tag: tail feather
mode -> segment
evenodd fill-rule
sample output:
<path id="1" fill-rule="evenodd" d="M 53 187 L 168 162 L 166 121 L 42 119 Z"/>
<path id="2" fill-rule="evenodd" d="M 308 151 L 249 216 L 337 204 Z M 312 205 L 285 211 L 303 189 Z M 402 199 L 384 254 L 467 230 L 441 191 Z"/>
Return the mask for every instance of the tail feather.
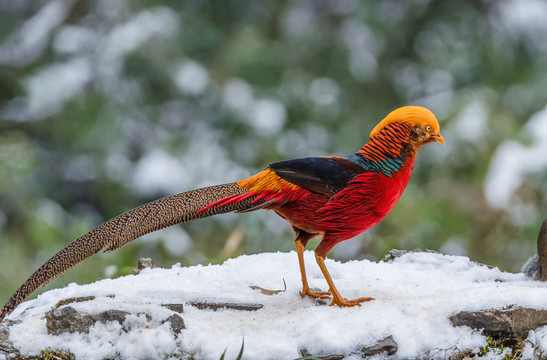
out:
<path id="1" fill-rule="evenodd" d="M 220 185 L 198 189 L 160 199 L 141 206 L 120 215 L 102 224 L 76 240 L 60 251 L 34 272 L 12 296 L 0 311 L 0 322 L 31 294 L 39 287 L 45 285 L 64 272 L 87 258 L 103 249 L 110 251 L 118 249 L 135 239 L 141 236 L 175 224 L 226 212 L 237 211 L 242 211 L 255 206 L 252 202 L 256 196 L 246 196 L 249 192 L 234 183 Z M 237 202 L 232 201 L 226 202 L 225 199 L 239 197 Z"/>

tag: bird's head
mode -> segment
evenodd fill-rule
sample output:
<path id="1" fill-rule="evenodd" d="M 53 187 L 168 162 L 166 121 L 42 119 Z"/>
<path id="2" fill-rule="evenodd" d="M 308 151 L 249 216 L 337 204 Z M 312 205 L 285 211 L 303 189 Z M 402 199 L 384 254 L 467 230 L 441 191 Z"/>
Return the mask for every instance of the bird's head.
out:
<path id="1" fill-rule="evenodd" d="M 434 114 L 429 109 L 419 106 L 406 106 L 397 109 L 388 114 L 372 131 L 370 135 L 371 138 L 381 131 L 384 127 L 394 123 L 407 123 L 413 126 L 410 136 L 410 142 L 418 148 L 423 145 L 434 141 L 445 144 L 445 139 L 441 136 L 439 124 Z"/>

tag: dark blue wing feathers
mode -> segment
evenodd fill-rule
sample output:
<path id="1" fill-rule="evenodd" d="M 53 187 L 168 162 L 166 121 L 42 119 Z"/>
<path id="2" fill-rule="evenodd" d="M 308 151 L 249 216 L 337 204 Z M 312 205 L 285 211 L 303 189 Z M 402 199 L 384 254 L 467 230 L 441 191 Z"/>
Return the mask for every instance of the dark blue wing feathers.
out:
<path id="1" fill-rule="evenodd" d="M 331 197 L 339 191 L 346 187 L 351 180 L 357 175 L 367 171 L 367 170 L 345 158 L 339 157 L 310 157 L 278 162 L 272 164 L 268 167 L 283 179 L 308 190 Z"/>

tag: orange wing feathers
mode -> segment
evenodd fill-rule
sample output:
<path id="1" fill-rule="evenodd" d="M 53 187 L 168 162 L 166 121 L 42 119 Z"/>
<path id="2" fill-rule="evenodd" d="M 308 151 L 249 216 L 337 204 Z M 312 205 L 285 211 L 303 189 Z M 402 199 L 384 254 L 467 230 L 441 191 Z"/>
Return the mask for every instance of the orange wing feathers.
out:
<path id="1" fill-rule="evenodd" d="M 290 190 L 296 190 L 300 187 L 287 181 L 278 176 L 275 172 L 268 168 L 244 180 L 238 181 L 236 182 L 240 187 L 244 189 L 258 194 L 264 191 L 269 191 L 280 192 Z"/>

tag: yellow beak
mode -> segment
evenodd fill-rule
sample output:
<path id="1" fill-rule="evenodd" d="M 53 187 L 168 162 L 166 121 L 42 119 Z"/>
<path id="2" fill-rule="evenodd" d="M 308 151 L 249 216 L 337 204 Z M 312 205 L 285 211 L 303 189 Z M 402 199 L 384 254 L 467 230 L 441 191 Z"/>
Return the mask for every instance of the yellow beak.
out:
<path id="1" fill-rule="evenodd" d="M 444 145 L 445 144 L 445 140 L 440 133 L 432 133 L 431 138 L 432 139 Z"/>

